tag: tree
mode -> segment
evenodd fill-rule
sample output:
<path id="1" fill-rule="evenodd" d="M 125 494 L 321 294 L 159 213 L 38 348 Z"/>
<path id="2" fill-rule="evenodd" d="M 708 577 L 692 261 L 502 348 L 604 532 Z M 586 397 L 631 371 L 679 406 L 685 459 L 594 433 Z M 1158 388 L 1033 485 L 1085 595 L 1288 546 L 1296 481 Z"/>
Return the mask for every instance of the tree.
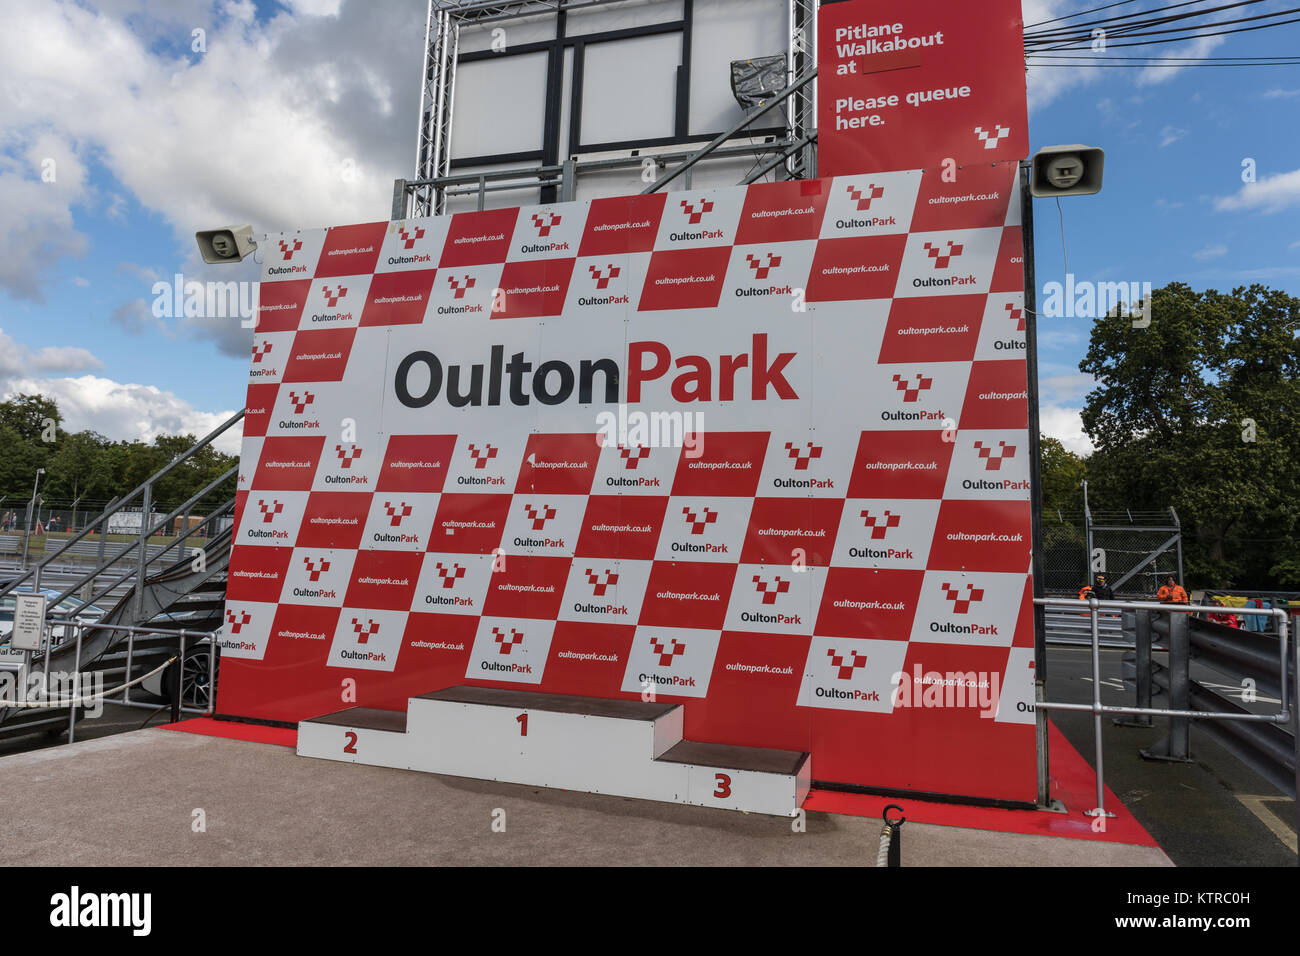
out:
<path id="1" fill-rule="evenodd" d="M 1079 368 L 1096 376 L 1099 386 L 1087 396 L 1081 419 L 1097 449 L 1087 462 L 1091 493 L 1103 509 L 1162 510 L 1173 505 L 1183 524 L 1186 574 L 1191 585 L 1275 587 L 1291 573 L 1277 555 L 1300 530 L 1300 354 L 1295 333 L 1300 324 L 1300 299 L 1255 284 L 1226 294 L 1210 289 L 1199 294 L 1183 283 L 1174 283 L 1152 293 L 1150 326 L 1135 329 L 1129 316 L 1109 315 L 1094 323 L 1089 350 Z"/>
<path id="2" fill-rule="evenodd" d="M 36 468 L 46 468 L 40 492 L 50 506 L 57 502 L 65 508 L 81 498 L 81 509 L 89 510 L 116 496 L 124 496 L 197 443 L 193 435 L 159 436 L 153 441 L 111 441 L 92 431 L 69 433 L 56 430 L 63 420 L 54 401 L 41 395 L 18 395 L 0 403 L 0 447 L 6 453 L 0 457 L 0 494 L 6 496 L 0 512 L 21 508 L 30 498 Z M 232 467 L 238 460 L 208 448 L 201 450 L 154 484 L 154 510 L 163 513 L 173 510 Z M 193 507 L 201 514 L 234 496 L 235 479 L 226 480 Z"/>
<path id="3" fill-rule="evenodd" d="M 53 454 L 49 456 L 47 468 L 50 477 L 46 486 L 51 495 L 73 499 L 83 499 L 90 495 L 102 495 L 107 491 L 111 497 L 111 485 L 102 450 L 108 443 L 104 437 L 92 431 L 83 431 L 77 433 L 65 434 L 60 440 Z"/>
<path id="4" fill-rule="evenodd" d="M 55 433 L 62 422 L 62 417 L 54 401 L 40 395 L 29 395 L 20 393 L 8 400 L 0 403 L 0 427 L 9 427 L 15 430 L 24 441 L 33 444 L 42 442 Z"/>
<path id="5" fill-rule="evenodd" d="M 1059 440 L 1042 434 L 1040 442 L 1042 496 L 1043 513 L 1060 512 L 1064 514 L 1082 513 L 1082 495 L 1081 484 L 1086 476 L 1086 464 L 1083 458 L 1067 450 Z"/>

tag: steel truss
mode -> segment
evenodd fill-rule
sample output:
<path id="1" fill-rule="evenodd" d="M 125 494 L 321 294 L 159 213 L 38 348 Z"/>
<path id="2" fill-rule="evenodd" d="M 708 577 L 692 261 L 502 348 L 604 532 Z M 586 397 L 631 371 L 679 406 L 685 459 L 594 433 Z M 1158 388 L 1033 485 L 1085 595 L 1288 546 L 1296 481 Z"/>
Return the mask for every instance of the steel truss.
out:
<path id="1" fill-rule="evenodd" d="M 481 0 L 428 0 L 425 51 L 421 80 L 421 101 L 417 134 L 415 174 L 411 180 L 395 180 L 392 216 L 396 219 L 444 214 L 450 186 L 464 182 L 464 177 L 451 177 L 451 142 L 460 27 L 540 15 L 551 15 L 620 3 L 629 0 L 515 0 L 511 2 L 485 2 Z M 757 154 L 777 151 L 776 163 L 769 161 L 762 166 L 763 173 L 782 166 L 785 178 L 809 178 L 816 175 L 816 92 L 814 84 L 805 84 L 788 96 L 784 137 L 777 143 L 755 143 L 751 150 Z M 788 75 L 791 85 L 815 69 L 817 0 L 788 0 Z M 524 186 L 553 182 L 554 172 L 539 166 L 510 170 L 506 178 L 522 180 Z M 572 182 L 567 180 L 578 167 L 567 164 L 560 177 L 562 191 L 572 195 Z M 715 156 L 729 155 L 729 151 L 714 149 L 706 151 Z"/>

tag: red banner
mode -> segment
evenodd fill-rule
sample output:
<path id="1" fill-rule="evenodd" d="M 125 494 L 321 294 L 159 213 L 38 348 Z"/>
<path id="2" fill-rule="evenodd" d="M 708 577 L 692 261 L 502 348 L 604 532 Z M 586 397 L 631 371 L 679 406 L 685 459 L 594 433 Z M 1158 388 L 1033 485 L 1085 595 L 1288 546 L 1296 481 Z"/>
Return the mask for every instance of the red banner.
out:
<path id="1" fill-rule="evenodd" d="M 1027 104 L 1020 0 L 848 0 L 821 6 L 818 25 L 819 141 L 819 176 L 835 176 L 868 172 L 986 163 L 1024 159 L 1028 154 Z"/>

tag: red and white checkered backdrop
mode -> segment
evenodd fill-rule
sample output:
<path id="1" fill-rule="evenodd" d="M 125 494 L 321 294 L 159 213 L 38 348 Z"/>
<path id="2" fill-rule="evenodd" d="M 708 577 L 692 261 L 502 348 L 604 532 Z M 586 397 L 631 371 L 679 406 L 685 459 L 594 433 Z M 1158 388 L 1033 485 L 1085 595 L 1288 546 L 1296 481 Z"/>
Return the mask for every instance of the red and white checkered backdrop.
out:
<path id="1" fill-rule="evenodd" d="M 341 709 L 348 678 L 359 705 L 403 709 L 408 697 L 461 682 L 610 698 L 649 696 L 684 704 L 689 739 L 810 751 L 818 780 L 1021 800 L 1034 799 L 1029 474 L 1022 254 L 1015 162 L 964 167 L 954 183 L 936 169 L 646 195 L 346 226 L 274 237 L 266 244 L 261 303 L 250 374 L 217 711 L 288 722 Z M 993 706 L 923 706 L 956 672 L 1001 691 Z M 642 429 L 641 411 L 662 427 L 675 414 L 689 432 L 683 444 Z"/>

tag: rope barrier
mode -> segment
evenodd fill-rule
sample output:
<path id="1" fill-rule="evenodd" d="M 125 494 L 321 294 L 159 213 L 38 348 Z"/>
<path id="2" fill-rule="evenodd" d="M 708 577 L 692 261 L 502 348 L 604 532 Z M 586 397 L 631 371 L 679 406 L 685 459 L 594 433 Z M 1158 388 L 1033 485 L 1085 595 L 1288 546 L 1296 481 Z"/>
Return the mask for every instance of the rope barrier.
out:
<path id="1" fill-rule="evenodd" d="M 884 824 L 881 832 L 876 863 L 876 867 L 901 867 L 901 829 L 907 818 L 901 815 L 903 808 L 897 805 L 892 804 L 885 806 L 882 817 Z M 889 813 L 891 809 L 898 810 L 901 816 L 896 820 L 889 820 Z"/>
<path id="2" fill-rule="evenodd" d="M 17 709 L 32 708 L 54 708 L 71 707 L 87 702 L 99 700 L 135 685 L 159 673 L 176 660 L 177 656 L 173 656 L 153 670 L 131 681 L 110 690 L 85 697 L 55 700 L 30 702 L 26 701 L 11 703 L 0 699 L 0 708 L 13 708 Z"/>

